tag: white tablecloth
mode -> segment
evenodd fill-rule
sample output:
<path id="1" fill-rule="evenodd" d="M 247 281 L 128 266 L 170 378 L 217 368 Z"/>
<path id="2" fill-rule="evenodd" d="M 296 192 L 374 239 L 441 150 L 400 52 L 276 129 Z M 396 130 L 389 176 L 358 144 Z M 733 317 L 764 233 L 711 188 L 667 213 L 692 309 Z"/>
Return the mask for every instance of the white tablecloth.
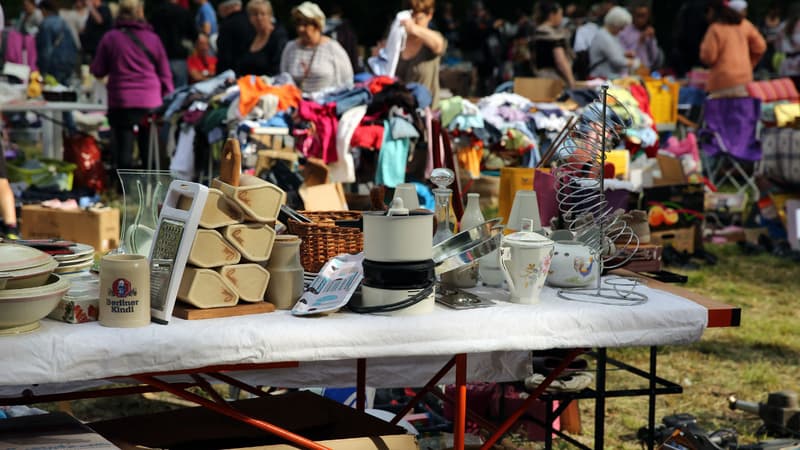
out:
<path id="1" fill-rule="evenodd" d="M 249 379 L 265 376 L 261 384 L 288 386 L 299 385 L 353 385 L 356 358 L 368 358 L 368 385 L 379 386 L 422 385 L 450 355 L 470 353 L 469 379 L 478 380 L 518 379 L 525 375 L 527 350 L 584 347 L 619 347 L 686 344 L 699 340 L 707 323 L 707 310 L 693 301 L 640 285 L 637 290 L 650 297 L 646 303 L 634 306 L 615 306 L 567 301 L 557 297 L 555 289 L 545 288 L 538 305 L 520 305 L 506 302 L 507 292 L 485 289 L 482 295 L 498 301 L 495 306 L 483 309 L 455 310 L 438 305 L 433 313 L 419 316 L 389 316 L 362 315 L 346 312 L 320 317 L 295 317 L 286 311 L 265 314 L 193 321 L 175 319 L 168 325 L 153 324 L 137 329 L 106 328 L 96 323 L 75 325 L 44 319 L 40 329 L 30 334 L 0 337 L 0 396 L 19 394 L 21 385 L 44 384 L 36 392 L 67 390 L 82 384 L 65 384 L 139 373 L 179 370 L 222 364 L 300 361 L 300 368 L 264 371 L 250 375 Z"/>

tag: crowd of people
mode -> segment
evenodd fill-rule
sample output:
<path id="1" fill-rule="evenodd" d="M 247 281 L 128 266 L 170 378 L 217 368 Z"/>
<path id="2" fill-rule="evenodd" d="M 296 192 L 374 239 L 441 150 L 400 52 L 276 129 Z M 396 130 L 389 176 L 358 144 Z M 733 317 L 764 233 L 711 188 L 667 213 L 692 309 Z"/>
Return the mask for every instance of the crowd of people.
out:
<path id="1" fill-rule="evenodd" d="M 449 1 L 436 5 L 434 0 L 407 0 L 408 15 L 396 17 L 395 26 L 402 28 L 402 43 L 392 42 L 393 27 L 387 22 L 388 36 L 370 50 L 359 52 L 358 35 L 341 7 L 332 7 L 327 13 L 310 0 L 293 7 L 287 25 L 277 19 L 269 0 L 190 0 L 161 0 L 146 14 L 143 0 L 121 0 L 107 4 L 102 0 L 72 0 L 69 9 L 55 0 L 24 0 L 21 15 L 2 33 L 4 61 L 31 64 L 31 51 L 22 62 L 19 50 L 26 40 L 34 40 L 39 73 L 64 85 L 75 85 L 81 64 L 87 64 L 93 76 L 107 81 L 113 167 L 131 167 L 136 125 L 173 90 L 211 78 L 229 69 L 237 75 L 287 76 L 305 95 L 354 85 L 354 75 L 372 69 L 367 57 L 380 55 L 380 47 L 397 47 L 392 74 L 404 83 L 418 83 L 429 90 L 436 108 L 440 97 L 440 66 L 445 55 L 471 63 L 477 80 L 469 94 L 480 96 L 491 94 L 497 85 L 518 75 L 561 79 L 568 88 L 587 78 L 614 78 L 659 70 L 680 76 L 701 63 L 710 69 L 708 88 L 713 96 L 739 95 L 757 67 L 794 77 L 800 74 L 800 9 L 786 13 L 772 8 L 760 28 L 747 20 L 747 3 L 742 0 L 688 0 L 682 4 L 675 20 L 672 48 L 664 50 L 657 41 L 650 2 L 635 0 L 624 7 L 611 0 L 597 2 L 589 10 L 551 0 L 535 1 L 532 16 L 521 11 L 514 23 L 494 18 L 488 7 L 478 0 L 472 2 L 469 11 L 460 18 Z"/>

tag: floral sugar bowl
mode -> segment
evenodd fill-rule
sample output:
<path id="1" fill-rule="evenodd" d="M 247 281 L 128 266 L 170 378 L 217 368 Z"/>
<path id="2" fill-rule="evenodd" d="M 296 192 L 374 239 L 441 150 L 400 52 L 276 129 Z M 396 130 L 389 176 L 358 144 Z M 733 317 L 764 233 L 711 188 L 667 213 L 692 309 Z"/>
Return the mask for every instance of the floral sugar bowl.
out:
<path id="1" fill-rule="evenodd" d="M 548 274 L 554 249 L 554 242 L 546 237 L 531 231 L 533 221 L 523 220 L 523 230 L 504 237 L 500 250 L 500 265 L 511 294 L 510 302 L 525 304 L 535 304 L 539 302 L 539 296 Z"/>
<path id="2" fill-rule="evenodd" d="M 590 247 L 581 242 L 572 240 L 555 241 L 554 253 L 547 280 L 547 284 L 555 287 L 568 288 L 585 287 L 596 281 L 600 266 L 600 262 Z"/>

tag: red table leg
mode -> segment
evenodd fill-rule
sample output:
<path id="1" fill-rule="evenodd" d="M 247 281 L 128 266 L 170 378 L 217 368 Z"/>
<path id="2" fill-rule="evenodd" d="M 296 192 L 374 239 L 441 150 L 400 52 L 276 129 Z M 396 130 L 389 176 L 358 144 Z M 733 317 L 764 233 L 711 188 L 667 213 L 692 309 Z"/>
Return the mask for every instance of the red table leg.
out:
<path id="1" fill-rule="evenodd" d="M 401 411 L 396 414 L 394 418 L 389 422 L 394 425 L 395 425 L 407 414 L 412 410 L 415 405 L 421 401 L 424 396 L 434 388 L 442 377 L 447 374 L 456 363 L 456 357 L 453 357 L 434 376 L 405 406 Z"/>
<path id="2" fill-rule="evenodd" d="M 365 410 L 366 402 L 366 359 L 360 357 L 357 361 L 357 375 L 356 398 L 356 406 L 357 410 L 362 412 Z"/>
<path id="3" fill-rule="evenodd" d="M 485 443 L 481 446 L 481 450 L 489 450 L 514 424 L 519 419 L 535 400 L 539 398 L 550 385 L 568 366 L 575 358 L 585 351 L 582 349 L 573 349 L 563 358 L 558 366 L 546 376 L 545 380 L 534 389 L 529 396 L 516 411 L 509 416 L 498 428 L 496 432 L 489 437 Z"/>
<path id="4" fill-rule="evenodd" d="M 189 401 L 196 403 L 215 412 L 219 413 L 260 429 L 308 449 L 313 450 L 330 450 L 330 449 L 317 443 L 265 421 L 252 418 L 226 404 L 219 404 L 192 393 L 176 388 L 169 383 L 160 380 L 154 377 L 145 375 L 134 375 L 133 378 L 142 383 L 150 385 Z"/>
<path id="5" fill-rule="evenodd" d="M 454 450 L 463 450 L 465 442 L 466 416 L 466 403 L 467 393 L 466 380 L 467 358 L 467 354 L 459 354 L 455 356 L 456 364 L 456 395 L 453 430 L 454 440 Z"/>

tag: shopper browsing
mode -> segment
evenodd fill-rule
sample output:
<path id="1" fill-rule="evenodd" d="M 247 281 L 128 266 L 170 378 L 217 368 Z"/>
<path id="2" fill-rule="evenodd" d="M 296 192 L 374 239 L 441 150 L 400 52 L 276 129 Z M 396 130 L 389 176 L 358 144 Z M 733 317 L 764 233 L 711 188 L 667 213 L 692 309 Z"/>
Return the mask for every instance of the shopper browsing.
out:
<path id="1" fill-rule="evenodd" d="M 432 106 L 437 107 L 439 99 L 439 77 L 440 61 L 447 48 L 447 42 L 439 32 L 429 28 L 435 10 L 435 0 L 411 0 L 411 19 L 406 19 L 402 23 L 407 35 L 405 47 L 400 54 L 396 70 L 396 77 L 405 83 L 415 82 L 424 86 L 431 92 L 433 101 Z"/>
<path id="2" fill-rule="evenodd" d="M 753 24 L 746 19 L 738 12 L 727 6 L 725 0 L 712 0 L 709 5 L 707 15 L 710 25 L 700 46 L 700 58 L 702 62 L 710 67 L 707 89 L 712 97 L 742 97 L 747 96 L 746 84 L 753 80 L 753 70 L 766 50 L 766 42 Z"/>
<path id="3" fill-rule="evenodd" d="M 298 38 L 288 43 L 282 54 L 280 65 L 281 72 L 288 72 L 292 77 L 296 85 L 305 93 L 317 92 L 324 89 L 350 86 L 353 82 L 353 70 L 347 53 L 338 42 L 321 34 L 325 24 L 325 15 L 317 4 L 307 1 L 292 9 L 291 15 L 296 27 Z"/>

